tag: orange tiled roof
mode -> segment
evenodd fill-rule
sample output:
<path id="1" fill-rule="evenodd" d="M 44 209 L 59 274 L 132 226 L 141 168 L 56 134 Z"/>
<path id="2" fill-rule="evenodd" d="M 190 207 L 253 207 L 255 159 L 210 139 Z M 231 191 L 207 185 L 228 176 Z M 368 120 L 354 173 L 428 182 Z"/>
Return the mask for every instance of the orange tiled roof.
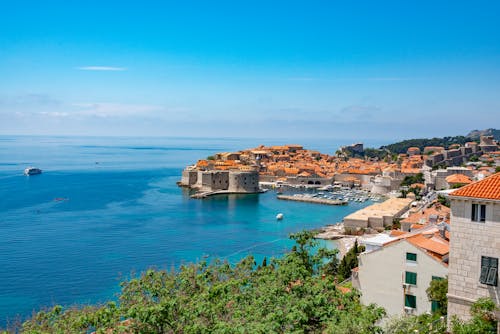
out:
<path id="1" fill-rule="evenodd" d="M 434 206 L 425 209 L 411 214 L 406 218 L 401 221 L 401 223 L 418 223 L 421 221 L 428 222 L 431 215 L 437 215 L 439 218 L 448 219 L 450 213 L 450 209 L 445 206 L 435 204 Z"/>
<path id="2" fill-rule="evenodd" d="M 468 184 L 472 182 L 470 178 L 465 175 L 461 174 L 452 174 L 445 178 L 446 182 L 451 183 Z"/>
<path id="3" fill-rule="evenodd" d="M 417 229 L 423 228 L 425 225 L 416 223 L 417 224 L 412 224 L 411 227 L 412 230 Z"/>
<path id="4" fill-rule="evenodd" d="M 462 197 L 467 197 L 480 198 L 500 200 L 500 173 L 497 173 L 482 180 L 465 186 L 455 191 L 450 194 L 451 196 Z"/>
<path id="5" fill-rule="evenodd" d="M 422 248 L 437 254 L 441 255 L 445 255 L 449 253 L 449 246 L 448 242 L 444 241 L 443 239 L 434 237 L 428 238 L 422 234 L 418 234 L 407 238 L 407 241 L 418 247 Z"/>

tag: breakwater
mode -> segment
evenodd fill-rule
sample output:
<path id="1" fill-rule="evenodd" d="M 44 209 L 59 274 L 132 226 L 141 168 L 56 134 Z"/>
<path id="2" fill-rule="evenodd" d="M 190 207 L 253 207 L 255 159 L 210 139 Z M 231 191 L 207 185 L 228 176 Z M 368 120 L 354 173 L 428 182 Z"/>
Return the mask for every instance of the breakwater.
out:
<path id="1" fill-rule="evenodd" d="M 346 201 L 334 199 L 320 198 L 297 194 L 292 196 L 290 195 L 279 195 L 278 194 L 277 199 L 283 200 L 287 200 L 303 202 L 320 204 L 331 205 L 346 205 L 349 203 Z"/>

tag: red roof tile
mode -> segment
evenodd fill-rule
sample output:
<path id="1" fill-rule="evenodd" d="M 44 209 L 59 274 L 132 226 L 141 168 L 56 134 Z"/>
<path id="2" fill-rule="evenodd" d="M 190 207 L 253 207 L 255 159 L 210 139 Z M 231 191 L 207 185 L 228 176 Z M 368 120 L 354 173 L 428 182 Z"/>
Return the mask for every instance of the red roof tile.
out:
<path id="1" fill-rule="evenodd" d="M 470 178 L 468 176 L 461 174 L 453 174 L 448 176 L 447 176 L 445 180 L 449 183 L 470 184 L 472 182 Z"/>
<path id="2" fill-rule="evenodd" d="M 480 198 L 500 200 L 500 172 L 493 175 L 482 180 L 465 186 L 451 193 L 450 196 Z"/>
<path id="3" fill-rule="evenodd" d="M 434 238 L 428 238 L 421 234 L 418 234 L 407 238 L 407 241 L 418 247 L 422 248 L 437 254 L 441 255 L 445 255 L 449 253 L 449 244 L 445 241 L 441 239 L 433 237 Z"/>

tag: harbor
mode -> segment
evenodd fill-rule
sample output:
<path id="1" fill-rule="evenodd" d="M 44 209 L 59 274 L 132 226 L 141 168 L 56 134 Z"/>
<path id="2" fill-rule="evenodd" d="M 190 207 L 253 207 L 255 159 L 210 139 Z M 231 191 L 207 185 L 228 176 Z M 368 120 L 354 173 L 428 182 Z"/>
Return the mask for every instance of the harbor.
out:
<path id="1" fill-rule="evenodd" d="M 346 205 L 349 203 L 348 202 L 344 200 L 334 199 L 319 197 L 314 197 L 307 194 L 297 194 L 293 195 L 277 195 L 277 199 L 283 200 L 287 200 L 303 202 L 322 204 L 331 205 Z"/>

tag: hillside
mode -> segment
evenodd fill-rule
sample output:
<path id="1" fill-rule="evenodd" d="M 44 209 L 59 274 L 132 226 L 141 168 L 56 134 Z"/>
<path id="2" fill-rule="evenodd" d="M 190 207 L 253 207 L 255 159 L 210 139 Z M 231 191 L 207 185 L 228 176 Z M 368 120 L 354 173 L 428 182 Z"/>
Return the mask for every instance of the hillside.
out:
<path id="1" fill-rule="evenodd" d="M 428 138 L 413 139 L 405 140 L 384 146 L 382 146 L 378 149 L 383 150 L 389 150 L 390 152 L 399 154 L 401 153 L 405 153 L 409 147 L 418 147 L 421 151 L 427 146 L 442 146 L 446 148 L 453 144 L 458 144 L 463 145 L 467 142 L 471 141 L 475 141 L 479 142 L 480 136 L 486 135 L 490 135 L 494 136 L 495 140 L 500 141 L 500 130 L 489 128 L 491 129 L 479 130 L 473 130 L 469 132 L 466 136 L 448 136 L 441 138 L 436 137 L 428 139 Z"/>
<path id="2" fill-rule="evenodd" d="M 489 135 L 493 136 L 495 140 L 500 141 L 500 130 L 491 128 L 484 130 L 473 130 L 467 134 L 467 137 L 477 139 L 481 136 L 484 135 Z"/>
<path id="3" fill-rule="evenodd" d="M 425 146 L 442 146 L 446 148 L 453 144 L 463 145 L 467 142 L 475 140 L 465 136 L 448 136 L 441 138 L 437 138 L 426 139 L 428 138 L 412 139 L 406 140 L 380 147 L 380 149 L 384 150 L 388 150 L 394 153 L 405 153 L 409 147 L 418 147 L 422 152 Z"/>

